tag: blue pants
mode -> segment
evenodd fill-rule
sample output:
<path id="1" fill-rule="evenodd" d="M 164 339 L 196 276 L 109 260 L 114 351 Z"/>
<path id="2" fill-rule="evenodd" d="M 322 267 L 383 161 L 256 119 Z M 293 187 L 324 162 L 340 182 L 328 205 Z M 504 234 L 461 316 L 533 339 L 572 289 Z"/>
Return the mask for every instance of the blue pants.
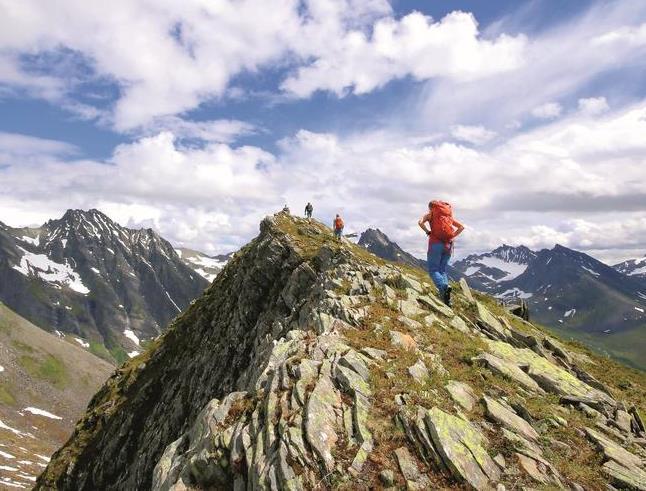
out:
<path id="1" fill-rule="evenodd" d="M 449 285 L 446 271 L 451 255 L 451 247 L 447 250 L 444 243 L 436 243 L 434 244 L 430 244 L 427 255 L 427 264 L 429 275 L 442 295 Z"/>

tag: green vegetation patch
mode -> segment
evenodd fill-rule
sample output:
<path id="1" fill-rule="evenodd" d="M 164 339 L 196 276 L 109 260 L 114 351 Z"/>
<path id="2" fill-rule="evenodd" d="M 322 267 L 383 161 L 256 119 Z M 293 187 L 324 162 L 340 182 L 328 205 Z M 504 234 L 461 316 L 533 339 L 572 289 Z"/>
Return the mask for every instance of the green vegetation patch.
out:
<path id="1" fill-rule="evenodd" d="M 10 386 L 6 383 L 0 383 L 0 403 L 11 406 L 16 406 L 17 403 Z"/>
<path id="2" fill-rule="evenodd" d="M 95 341 L 90 341 L 89 351 L 98 357 L 110 363 L 114 363 L 114 359 L 111 354 L 103 344 Z"/>
<path id="3" fill-rule="evenodd" d="M 13 339 L 12 338 L 11 343 L 16 349 L 17 349 L 22 352 L 28 353 L 32 353 L 35 351 L 34 348 L 27 344 L 17 340 Z"/>
<path id="4" fill-rule="evenodd" d="M 44 359 L 39 359 L 29 355 L 22 355 L 18 360 L 20 364 L 30 376 L 49 382 L 58 388 L 64 388 L 68 381 L 68 373 L 65 365 L 60 359 L 48 353 Z"/>

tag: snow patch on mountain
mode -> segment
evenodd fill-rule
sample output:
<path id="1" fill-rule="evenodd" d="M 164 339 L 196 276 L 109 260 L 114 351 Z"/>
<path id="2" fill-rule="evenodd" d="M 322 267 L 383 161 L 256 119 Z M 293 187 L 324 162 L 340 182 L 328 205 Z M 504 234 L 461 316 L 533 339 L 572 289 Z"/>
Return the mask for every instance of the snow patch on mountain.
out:
<path id="1" fill-rule="evenodd" d="M 89 348 L 90 346 L 89 342 L 83 340 L 77 337 L 75 337 L 74 340 L 78 343 L 84 348 Z"/>
<path id="2" fill-rule="evenodd" d="M 128 329 L 124 330 L 124 335 L 138 346 L 140 345 L 140 340 L 132 330 Z"/>
<path id="3" fill-rule="evenodd" d="M 498 298 L 506 299 L 513 298 L 518 298 L 525 299 L 530 298 L 534 295 L 530 292 L 526 292 L 516 287 L 514 287 L 496 295 L 494 295 Z"/>
<path id="4" fill-rule="evenodd" d="M 58 420 L 62 420 L 62 417 L 56 415 L 45 410 L 40 409 L 35 407 L 27 407 L 22 410 L 32 414 L 41 416 L 52 419 Z"/>
<path id="5" fill-rule="evenodd" d="M 478 262 L 489 268 L 496 268 L 506 273 L 506 276 L 496 281 L 498 282 L 511 280 L 523 273 L 527 268 L 527 264 L 523 264 L 515 262 L 511 262 L 497 257 L 490 256 L 486 256 L 481 258 Z"/>
<path id="6" fill-rule="evenodd" d="M 581 265 L 581 268 L 593 275 L 593 276 L 597 277 L 601 276 L 599 275 L 601 274 L 592 269 L 585 266 Z"/>
<path id="7" fill-rule="evenodd" d="M 86 295 L 91 291 L 83 284 L 81 277 L 66 261 L 64 264 L 58 263 L 50 259 L 45 254 L 34 254 L 20 247 L 17 248 L 22 251 L 23 255 L 18 265 L 14 265 L 13 268 L 28 277 L 32 275 L 36 275 L 47 283 L 59 285 L 62 284 L 77 292 Z"/>
<path id="8" fill-rule="evenodd" d="M 40 242 L 40 237 L 39 235 L 35 238 L 34 238 L 27 236 L 23 236 L 19 239 L 25 242 L 29 243 L 35 246 L 38 246 Z"/>

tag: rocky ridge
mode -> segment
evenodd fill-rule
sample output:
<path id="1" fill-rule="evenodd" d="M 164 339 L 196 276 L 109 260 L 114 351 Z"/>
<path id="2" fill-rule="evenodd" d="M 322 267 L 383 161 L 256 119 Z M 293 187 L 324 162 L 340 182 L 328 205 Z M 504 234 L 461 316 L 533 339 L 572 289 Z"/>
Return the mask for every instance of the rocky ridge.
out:
<path id="1" fill-rule="evenodd" d="M 145 353 L 125 364 L 95 396 L 71 439 L 56 454 L 37 482 L 36 489 L 366 489 L 377 488 L 440 489 L 465 487 L 471 489 L 645 489 L 646 436 L 643 415 L 646 386 L 643 375 L 561 342 L 531 324 L 505 313 L 492 298 L 470 291 L 465 281 L 456 290 L 454 308 L 439 303 L 426 276 L 414 269 L 381 261 L 356 245 L 335 243 L 328 228 L 280 213 L 261 222 L 261 234 L 232 258 L 210 287 Z"/>

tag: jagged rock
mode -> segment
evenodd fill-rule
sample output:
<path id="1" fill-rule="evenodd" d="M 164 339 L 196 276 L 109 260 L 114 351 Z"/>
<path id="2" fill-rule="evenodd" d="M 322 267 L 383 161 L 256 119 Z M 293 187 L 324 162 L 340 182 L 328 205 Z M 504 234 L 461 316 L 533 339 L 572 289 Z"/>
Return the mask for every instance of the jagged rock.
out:
<path id="1" fill-rule="evenodd" d="M 364 360 L 360 354 L 353 350 L 351 350 L 343 355 L 339 361 L 340 365 L 347 367 L 351 369 L 359 375 L 360 375 L 363 380 L 367 382 L 370 374 L 369 370 Z"/>
<path id="2" fill-rule="evenodd" d="M 516 450 L 522 453 L 532 455 L 541 455 L 542 452 L 538 444 L 510 431 L 503 427 L 501 428 L 501 432 L 503 436 L 507 441 L 511 443 L 512 447 Z"/>
<path id="3" fill-rule="evenodd" d="M 477 490 L 489 489 L 500 477 L 500 472 L 496 464 L 491 458 L 484 447 L 486 441 L 483 435 L 476 430 L 471 424 L 457 417 L 448 414 L 438 408 L 434 407 L 426 413 L 425 420 L 435 448 L 441 457 L 444 464 L 456 478 L 467 483 Z"/>
<path id="4" fill-rule="evenodd" d="M 531 478 L 540 483 L 546 485 L 552 485 L 560 488 L 564 488 L 558 474 L 550 463 L 540 457 L 532 457 L 519 453 L 515 453 L 516 456 L 521 467 Z"/>
<path id="5" fill-rule="evenodd" d="M 470 334 L 472 332 L 471 331 L 466 323 L 461 317 L 456 315 L 451 320 L 449 324 L 452 327 L 457 330 L 466 334 Z"/>
<path id="6" fill-rule="evenodd" d="M 418 360 L 414 365 L 410 366 L 407 370 L 410 376 L 417 382 L 421 384 L 425 382 L 429 378 L 429 374 L 428 370 L 426 366 L 422 360 Z"/>
<path id="7" fill-rule="evenodd" d="M 643 465 L 642 460 L 637 456 L 626 450 L 622 447 L 591 428 L 585 428 L 585 431 L 590 440 L 593 441 L 604 454 L 606 458 L 616 461 L 619 464 L 630 469 L 634 467 L 637 468 Z"/>
<path id="8" fill-rule="evenodd" d="M 488 341 L 489 351 L 494 355 L 518 366 L 527 366 L 527 374 L 533 379 L 546 391 L 564 396 L 582 397 L 594 401 L 615 405 L 615 401 L 605 393 L 593 388 L 581 381 L 564 369 L 555 365 L 548 360 L 525 348 L 516 348 L 506 343 L 498 341 Z"/>
<path id="9" fill-rule="evenodd" d="M 491 370 L 519 383 L 524 387 L 530 390 L 540 393 L 544 393 L 544 392 L 537 383 L 515 364 L 493 355 L 489 353 L 483 353 L 473 358 L 473 361 L 478 362 L 486 366 Z"/>
<path id="10" fill-rule="evenodd" d="M 417 301 L 421 304 L 427 308 L 435 311 L 447 317 L 451 318 L 455 316 L 455 314 L 452 309 L 441 302 L 433 296 L 425 295 L 421 295 L 417 297 Z"/>
<path id="11" fill-rule="evenodd" d="M 368 347 L 363 347 L 360 352 L 364 354 L 370 358 L 374 360 L 382 360 L 386 357 L 387 353 L 386 351 Z"/>
<path id="12" fill-rule="evenodd" d="M 400 469 L 405 479 L 409 490 L 419 490 L 428 489 L 430 485 L 428 477 L 421 473 L 415 461 L 406 447 L 400 447 L 394 451 Z"/>
<path id="13" fill-rule="evenodd" d="M 630 433 L 632 428 L 632 418 L 630 414 L 626 411 L 622 409 L 618 409 L 616 413 L 614 422 L 619 429 L 627 433 Z"/>
<path id="14" fill-rule="evenodd" d="M 485 328 L 485 332 L 490 335 L 493 339 L 506 340 L 511 338 L 511 332 L 501 324 L 501 322 L 480 302 L 476 302 L 476 305 L 480 322 L 481 325 Z"/>
<path id="15" fill-rule="evenodd" d="M 404 316 L 399 316 L 398 319 L 401 323 L 413 331 L 417 332 L 418 331 L 422 329 L 423 325 L 419 322 Z"/>
<path id="16" fill-rule="evenodd" d="M 628 468 L 613 460 L 610 460 L 602 465 L 602 471 L 610 477 L 615 485 L 620 487 L 622 489 L 632 489 L 642 491 L 646 491 L 646 472 L 638 468 Z"/>
<path id="17" fill-rule="evenodd" d="M 399 304 L 399 308 L 403 315 L 410 318 L 420 315 L 425 313 L 425 311 L 419 307 L 417 301 L 413 299 L 414 300 L 402 300 Z"/>
<path id="18" fill-rule="evenodd" d="M 471 291 L 465 278 L 463 277 L 464 278 L 460 278 L 459 283 L 461 290 L 468 302 L 473 303 L 475 303 L 475 300 Z"/>
<path id="19" fill-rule="evenodd" d="M 477 399 L 471 388 L 468 384 L 453 380 L 450 380 L 448 384 L 445 387 L 451 396 L 453 400 L 466 410 L 471 411 L 476 403 Z"/>
<path id="20" fill-rule="evenodd" d="M 341 406 L 341 400 L 329 376 L 330 370 L 330 365 L 328 361 L 324 361 L 319 378 L 307 401 L 305 425 L 307 440 L 327 471 L 331 471 L 334 466 L 334 459 L 331 452 L 338 438 L 337 433 L 338 426 L 335 410 Z"/>
<path id="21" fill-rule="evenodd" d="M 487 416 L 497 422 L 509 429 L 523 436 L 532 440 L 536 440 L 538 437 L 538 433 L 533 429 L 529 423 L 508 409 L 498 402 L 486 396 L 483 399 L 485 404 Z"/>
<path id="22" fill-rule="evenodd" d="M 392 344 L 401 349 L 408 350 L 413 350 L 417 349 L 417 344 L 415 340 L 409 335 L 398 331 L 390 331 L 390 339 Z"/>

